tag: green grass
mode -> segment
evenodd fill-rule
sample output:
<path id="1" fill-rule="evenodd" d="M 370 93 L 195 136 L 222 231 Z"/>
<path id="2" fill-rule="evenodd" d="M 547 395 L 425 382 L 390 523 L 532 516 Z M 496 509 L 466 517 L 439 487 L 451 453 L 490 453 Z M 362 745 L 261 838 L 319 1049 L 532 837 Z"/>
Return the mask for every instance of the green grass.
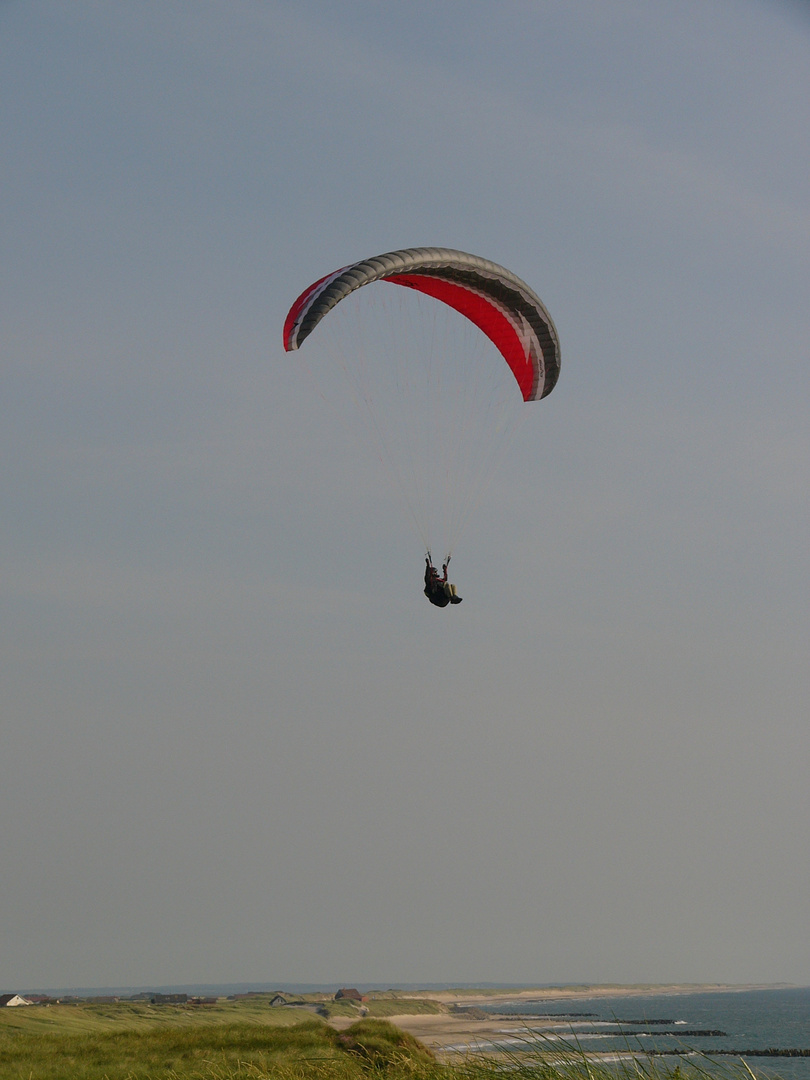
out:
<path id="1" fill-rule="evenodd" d="M 438 1002 L 423 999 L 370 997 L 362 1003 L 343 999 L 336 1001 L 328 1001 L 318 1007 L 318 1014 L 328 1019 L 339 1017 L 361 1017 L 361 1008 L 366 1010 L 365 1015 L 374 1018 L 384 1018 L 398 1015 L 435 1014 L 446 1012 L 446 1008 Z"/>
<path id="2" fill-rule="evenodd" d="M 369 1016 L 382 1018 L 397 1015 L 431 1015 L 447 1012 L 447 1008 L 438 1002 L 424 999 L 411 998 L 389 999 L 380 998 L 366 1002 Z"/>
<path id="3" fill-rule="evenodd" d="M 604 1059 L 582 1050 L 575 1038 L 567 1040 L 527 1031 L 524 1039 L 492 1053 L 469 1053 L 453 1065 L 454 1080 L 502 1080 L 504 1073 L 515 1080 L 767 1080 L 766 1074 L 758 1071 L 754 1073 L 742 1059 L 713 1059 L 697 1051 L 691 1052 L 676 1064 L 672 1064 L 673 1056 L 652 1055 L 644 1052 L 639 1043 L 629 1035 L 618 1060 L 613 1053 Z"/>
<path id="4" fill-rule="evenodd" d="M 106 1004 L 85 1003 L 0 1009 L 0 1041 L 7 1031 L 35 1032 L 55 1032 L 70 1034 L 169 1027 L 193 1027 L 235 1023 L 283 1026 L 299 1023 L 315 1013 L 304 1008 L 270 1007 L 267 999 L 254 998 L 237 1001 L 219 1000 L 216 1005 L 197 1006 L 189 1004 L 175 1005 L 152 1005 L 147 1002 L 122 1002 Z"/>
<path id="5" fill-rule="evenodd" d="M 362 1020 L 340 1033 L 317 1018 L 291 1025 L 261 1025 L 249 1023 L 168 1025 L 104 1030 L 47 1031 L 33 1024 L 27 1032 L 23 1027 L 3 1025 L 0 1041 L 0 1077 L 4 1080 L 167 1080 L 224 1080 L 236 1077 L 313 1077 L 358 1078 L 368 1074 L 423 1076 L 438 1069 L 432 1055 L 413 1038 L 383 1020 Z"/>
<path id="6" fill-rule="evenodd" d="M 643 1055 L 628 1041 L 626 1061 L 608 1062 L 583 1053 L 576 1045 L 528 1033 L 524 1042 L 493 1054 L 470 1053 L 454 1064 L 441 1064 L 422 1044 L 384 1019 L 367 1017 L 340 1031 L 303 1009 L 271 1008 L 267 1001 L 252 1000 L 201 1007 L 121 1003 L 117 1005 L 73 1005 L 0 1010 L 0 1080 L 502 1080 L 505 1073 L 513 1080 L 753 1080 L 754 1075 L 743 1062 L 718 1064 L 698 1055 L 673 1068 L 671 1061 Z M 402 1012 L 404 1001 L 388 1002 Z"/>

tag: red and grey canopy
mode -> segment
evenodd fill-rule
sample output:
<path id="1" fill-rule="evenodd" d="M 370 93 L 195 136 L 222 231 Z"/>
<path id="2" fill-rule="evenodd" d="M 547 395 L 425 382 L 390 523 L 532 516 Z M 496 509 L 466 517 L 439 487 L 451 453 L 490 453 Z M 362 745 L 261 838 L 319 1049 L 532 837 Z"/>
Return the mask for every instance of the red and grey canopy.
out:
<path id="1" fill-rule="evenodd" d="M 334 306 L 358 288 L 376 281 L 385 281 L 411 288 L 431 296 L 453 308 L 481 329 L 501 353 L 514 374 L 525 401 L 538 400 L 548 395 L 557 383 L 560 367 L 559 339 L 550 315 L 539 298 L 520 278 L 495 263 L 460 251 L 438 248 L 417 248 L 386 253 L 342 268 L 316 281 L 299 296 L 288 313 L 284 327 L 284 346 L 286 351 L 296 350 Z"/>

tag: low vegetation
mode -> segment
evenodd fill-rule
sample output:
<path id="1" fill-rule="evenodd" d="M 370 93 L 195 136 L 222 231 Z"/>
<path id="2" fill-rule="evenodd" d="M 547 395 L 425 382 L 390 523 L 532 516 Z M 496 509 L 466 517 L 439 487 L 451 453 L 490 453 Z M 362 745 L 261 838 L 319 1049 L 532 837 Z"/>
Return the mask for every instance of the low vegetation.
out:
<path id="1" fill-rule="evenodd" d="M 7 1032 L 72 1034 L 129 1031 L 144 1031 L 148 1029 L 243 1024 L 283 1026 L 300 1023 L 303 1018 L 314 1015 L 315 1003 L 308 1009 L 270 1008 L 268 998 L 257 997 L 238 1001 L 221 999 L 211 1005 L 196 1005 L 189 1003 L 177 1005 L 154 1005 L 146 1001 L 125 1001 L 97 1004 L 84 1002 L 43 1007 L 22 1007 L 0 1010 L 0 1040 Z"/>
<path id="2" fill-rule="evenodd" d="M 411 1037 L 383 1020 L 361 1020 L 342 1032 L 315 1018 L 289 1025 L 253 1023 L 164 1025 L 152 1027 L 63 1031 L 3 1025 L 0 1037 L 0 1077 L 4 1080 L 159 1080 L 226 1080 L 233 1078 L 295 1077 L 353 1078 L 369 1073 L 412 1076 L 425 1073 L 436 1065 L 431 1054 Z"/>
<path id="3" fill-rule="evenodd" d="M 437 1014 L 448 1011 L 443 1005 L 436 1001 L 412 998 L 388 998 L 380 996 L 370 996 L 362 1004 L 351 1000 L 330 1001 L 318 1006 L 317 1012 L 325 1018 L 367 1016 L 373 1018 L 385 1018 L 398 1015 Z"/>
<path id="4" fill-rule="evenodd" d="M 0 1010 L 0 1080 L 500 1080 L 505 1073 L 515 1080 L 756 1080 L 743 1063 L 726 1066 L 695 1056 L 674 1067 L 670 1059 L 650 1058 L 629 1048 L 625 1060 L 605 1062 L 580 1052 L 576 1046 L 534 1036 L 490 1056 L 474 1052 L 453 1063 L 439 1062 L 425 1046 L 383 1018 L 368 1016 L 344 1027 L 331 1026 L 314 1012 L 324 1001 L 294 1007 L 269 1005 L 269 999 L 253 999 L 207 1006 L 151 1006 L 143 1002 L 100 1005 L 86 1004 Z M 370 1009 L 391 1006 L 401 1014 L 420 1002 L 379 998 L 362 1003 Z M 423 1002 L 418 1011 L 439 1011 L 435 1002 Z"/>
<path id="5" fill-rule="evenodd" d="M 628 1037 L 625 1051 L 619 1055 L 611 1054 L 602 1059 L 593 1054 L 585 1054 L 575 1041 L 544 1038 L 541 1033 L 532 1033 L 523 1040 L 490 1056 L 483 1054 L 470 1054 L 449 1068 L 455 1080 L 503 1080 L 504 1074 L 515 1080 L 768 1080 L 765 1074 L 752 1071 L 742 1058 L 729 1062 L 716 1060 L 695 1050 L 676 1060 L 673 1056 L 653 1055 L 644 1052 L 632 1037 Z"/>

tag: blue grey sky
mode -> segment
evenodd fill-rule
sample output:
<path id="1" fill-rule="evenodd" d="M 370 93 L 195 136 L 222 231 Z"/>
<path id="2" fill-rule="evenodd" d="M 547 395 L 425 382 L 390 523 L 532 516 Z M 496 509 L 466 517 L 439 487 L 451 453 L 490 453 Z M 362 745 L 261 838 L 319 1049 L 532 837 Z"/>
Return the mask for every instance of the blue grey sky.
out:
<path id="1" fill-rule="evenodd" d="M 2 599 L 0 989 L 198 982 L 810 982 L 808 498 L 810 357 L 810 12 L 789 0 L 410 0 L 227 0 L 6 0 L 0 6 L 2 245 L 0 301 L 0 595 Z M 358 258 L 419 244 L 461 248 L 506 265 L 530 283 L 551 310 L 562 340 L 563 370 L 554 394 L 533 409 L 452 564 L 465 604 L 438 612 L 421 595 L 422 550 L 386 480 L 280 343 L 285 310 L 309 281 Z"/>

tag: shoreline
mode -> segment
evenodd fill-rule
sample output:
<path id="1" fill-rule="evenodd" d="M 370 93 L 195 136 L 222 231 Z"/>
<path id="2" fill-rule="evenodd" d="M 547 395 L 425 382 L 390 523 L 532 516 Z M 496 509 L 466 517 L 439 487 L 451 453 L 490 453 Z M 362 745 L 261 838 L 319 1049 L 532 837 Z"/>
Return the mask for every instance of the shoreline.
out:
<path id="1" fill-rule="evenodd" d="M 402 1000 L 413 998 L 432 1000 L 451 1008 L 458 1007 L 460 1011 L 450 1011 L 439 1014 L 398 1014 L 387 1017 L 390 1022 L 416 1038 L 443 1060 L 460 1056 L 494 1040 L 520 1039 L 529 1036 L 529 1021 L 533 1030 L 551 1029 L 558 1020 L 518 1014 L 492 1014 L 485 1017 L 464 1011 L 478 1006 L 535 1002 L 564 1003 L 601 998 L 653 996 L 673 996 L 704 993 L 728 993 L 781 988 L 787 984 L 635 984 L 519 989 L 509 992 L 424 991 L 401 995 Z"/>

